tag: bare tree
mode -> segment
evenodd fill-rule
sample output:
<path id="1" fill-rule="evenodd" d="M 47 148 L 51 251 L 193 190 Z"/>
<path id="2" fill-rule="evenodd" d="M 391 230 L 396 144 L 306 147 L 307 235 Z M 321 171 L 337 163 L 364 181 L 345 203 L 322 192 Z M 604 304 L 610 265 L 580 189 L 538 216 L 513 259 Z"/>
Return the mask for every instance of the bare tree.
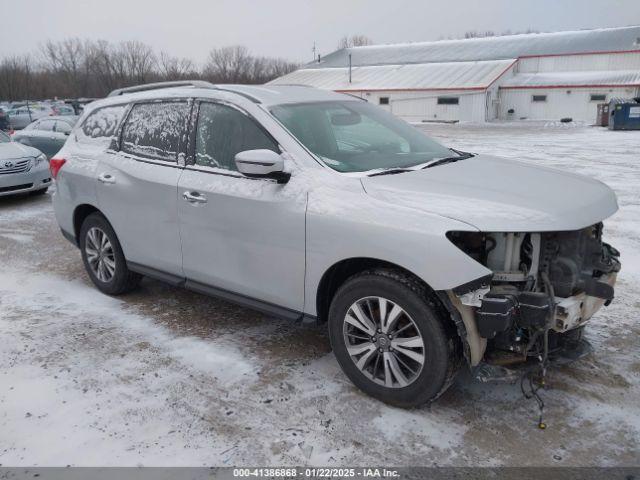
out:
<path id="1" fill-rule="evenodd" d="M 338 45 L 338 49 L 342 49 L 361 46 L 373 45 L 374 42 L 368 37 L 364 35 L 359 34 L 350 36 L 344 36 L 340 41 Z"/>
<path id="2" fill-rule="evenodd" d="M 48 41 L 39 48 L 36 56 L 16 56 L 0 59 L 0 99 L 7 100 L 63 97 L 100 97 L 117 88 L 160 80 L 205 79 L 220 83 L 263 83 L 296 69 L 299 65 L 282 59 L 254 56 L 244 46 L 232 46 L 213 49 L 203 69 L 199 69 L 190 59 L 174 57 L 164 52 L 156 54 L 150 46 L 135 41 L 113 44 L 104 40 L 84 40 L 72 38 L 57 42 Z"/>
<path id="3" fill-rule="evenodd" d="M 465 39 L 476 38 L 482 38 L 498 36 L 505 36 L 516 35 L 526 33 L 524 34 L 535 33 L 539 33 L 539 31 L 530 28 L 525 31 L 519 31 L 513 32 L 510 30 L 503 31 L 502 33 L 496 33 L 490 30 L 482 32 L 474 31 L 469 31 L 465 32 L 464 37 Z"/>
<path id="4" fill-rule="evenodd" d="M 173 57 L 165 52 L 161 52 L 158 61 L 158 72 L 161 77 L 165 79 L 178 80 L 198 76 L 197 72 L 193 63 L 190 59 L 184 58 Z"/>
<path id="5" fill-rule="evenodd" d="M 211 50 L 203 72 L 206 78 L 217 83 L 238 83 L 243 78 L 247 76 L 250 69 L 251 58 L 246 47 L 242 46 L 229 46 Z"/>
<path id="6" fill-rule="evenodd" d="M 157 62 L 157 58 L 151 47 L 141 42 L 135 41 L 127 41 L 120 44 L 116 55 L 120 56 L 123 60 L 124 71 L 129 80 L 134 84 L 140 84 L 149 82 L 155 72 Z"/>
<path id="7" fill-rule="evenodd" d="M 0 63 L 0 97 L 8 100 L 29 99 L 34 93 L 29 90 L 33 82 L 32 73 L 32 60 L 30 56 L 11 56 L 3 59 Z"/>
<path id="8" fill-rule="evenodd" d="M 49 41 L 41 46 L 40 58 L 47 70 L 55 75 L 51 79 L 55 81 L 56 87 L 62 96 L 68 96 L 70 92 L 84 90 L 89 73 L 85 60 L 85 45 L 79 38 L 71 38 L 58 42 Z"/>

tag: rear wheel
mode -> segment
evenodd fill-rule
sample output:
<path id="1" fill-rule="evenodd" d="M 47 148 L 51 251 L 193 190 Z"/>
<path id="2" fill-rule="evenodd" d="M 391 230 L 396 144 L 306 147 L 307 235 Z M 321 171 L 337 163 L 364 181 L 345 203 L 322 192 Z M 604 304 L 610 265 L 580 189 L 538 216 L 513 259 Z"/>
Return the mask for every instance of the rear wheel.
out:
<path id="1" fill-rule="evenodd" d="M 114 295 L 125 293 L 137 287 L 142 277 L 138 274 L 130 271 L 127 266 L 122 250 L 116 235 L 108 221 L 100 213 L 93 213 L 84 220 L 80 233 L 80 247 L 84 266 L 92 281 L 98 289 L 107 294 Z"/>
<path id="2" fill-rule="evenodd" d="M 376 270 L 357 275 L 348 280 L 337 292 L 330 307 L 329 318 L 330 339 L 335 354 L 345 374 L 364 392 L 384 402 L 403 407 L 414 407 L 434 400 L 450 385 L 460 364 L 460 351 L 457 338 L 446 326 L 446 320 L 430 299 L 424 286 L 409 277 L 387 270 Z"/>

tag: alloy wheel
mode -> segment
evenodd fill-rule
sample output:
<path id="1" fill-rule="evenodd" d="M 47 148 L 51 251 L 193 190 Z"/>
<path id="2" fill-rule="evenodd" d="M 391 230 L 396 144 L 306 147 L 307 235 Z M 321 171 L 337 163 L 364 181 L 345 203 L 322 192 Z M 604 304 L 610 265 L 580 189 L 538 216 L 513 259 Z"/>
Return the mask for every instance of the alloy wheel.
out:
<path id="1" fill-rule="evenodd" d="M 106 283 L 112 280 L 113 276 L 115 275 L 116 263 L 114 251 L 111 243 L 105 232 L 101 229 L 97 227 L 93 227 L 88 230 L 85 242 L 85 252 L 88 263 L 94 275 L 101 281 Z"/>
<path id="2" fill-rule="evenodd" d="M 411 384 L 419 377 L 425 362 L 425 345 L 421 334 L 416 324 L 404 309 L 395 303 L 383 297 L 374 296 L 360 299 L 353 303 L 346 313 L 343 324 L 343 337 L 349 356 L 361 373 L 374 382 L 389 388 L 402 388 Z"/>

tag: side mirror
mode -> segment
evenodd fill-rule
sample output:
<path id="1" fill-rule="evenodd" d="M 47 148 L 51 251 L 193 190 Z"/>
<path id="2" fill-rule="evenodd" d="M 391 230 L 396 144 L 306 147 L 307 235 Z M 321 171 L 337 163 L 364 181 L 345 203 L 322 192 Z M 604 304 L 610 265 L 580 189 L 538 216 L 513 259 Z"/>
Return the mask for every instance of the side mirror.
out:
<path id="1" fill-rule="evenodd" d="M 235 155 L 235 162 L 238 170 L 247 177 L 258 178 L 271 178 L 276 179 L 278 183 L 287 183 L 291 175 L 284 171 L 284 160 L 279 154 L 267 149 L 252 150 L 242 151 Z"/>

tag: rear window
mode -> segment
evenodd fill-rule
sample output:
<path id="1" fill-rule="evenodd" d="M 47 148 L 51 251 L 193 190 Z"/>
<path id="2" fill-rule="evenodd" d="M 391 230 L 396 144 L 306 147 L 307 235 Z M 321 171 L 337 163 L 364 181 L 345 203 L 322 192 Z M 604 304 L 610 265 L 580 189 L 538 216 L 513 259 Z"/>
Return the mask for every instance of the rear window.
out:
<path id="1" fill-rule="evenodd" d="M 56 124 L 55 128 L 56 132 L 63 133 L 67 134 L 71 132 L 72 128 L 72 127 L 69 123 L 62 121 L 57 121 Z"/>
<path id="2" fill-rule="evenodd" d="M 47 131 L 53 131 L 55 126 L 55 121 L 51 120 L 43 120 L 39 122 L 32 128 L 36 130 Z"/>
<path id="3" fill-rule="evenodd" d="M 155 102 L 134 105 L 123 127 L 122 136 L 121 150 L 127 153 L 158 160 L 175 162 L 181 146 L 181 141 L 189 108 L 187 102 Z"/>
<path id="4" fill-rule="evenodd" d="M 117 127 L 126 109 L 127 105 L 119 105 L 100 108 L 91 113 L 84 121 L 81 128 L 77 129 L 76 136 L 78 142 L 82 143 L 103 144 L 108 145 L 110 141 L 116 132 Z"/>

